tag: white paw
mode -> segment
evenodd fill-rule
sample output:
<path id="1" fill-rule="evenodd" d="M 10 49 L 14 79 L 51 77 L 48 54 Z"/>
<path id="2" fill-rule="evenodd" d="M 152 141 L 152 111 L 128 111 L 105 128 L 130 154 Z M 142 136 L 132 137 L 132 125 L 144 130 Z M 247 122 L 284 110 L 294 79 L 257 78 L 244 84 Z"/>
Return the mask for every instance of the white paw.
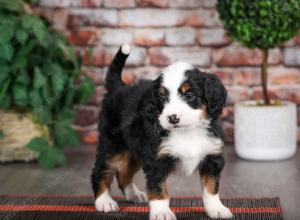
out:
<path id="1" fill-rule="evenodd" d="M 210 218 L 232 218 L 233 216 L 230 210 L 222 204 L 217 204 L 219 205 L 209 205 L 205 207 L 205 210 L 207 214 Z"/>
<path id="2" fill-rule="evenodd" d="M 119 209 L 117 202 L 112 199 L 108 193 L 109 192 L 105 192 L 102 194 L 96 199 L 95 204 L 96 210 L 99 211 L 107 212 L 118 211 Z"/>
<path id="3" fill-rule="evenodd" d="M 144 202 L 148 201 L 147 196 L 147 194 L 145 192 L 141 191 L 137 188 L 135 184 L 131 184 L 127 186 L 124 191 L 125 192 L 126 200 L 132 201 L 135 202 Z"/>
<path id="4" fill-rule="evenodd" d="M 168 209 L 157 211 L 150 211 L 150 220 L 176 220 L 176 216 L 175 215 L 171 210 L 170 208 L 166 208 Z"/>

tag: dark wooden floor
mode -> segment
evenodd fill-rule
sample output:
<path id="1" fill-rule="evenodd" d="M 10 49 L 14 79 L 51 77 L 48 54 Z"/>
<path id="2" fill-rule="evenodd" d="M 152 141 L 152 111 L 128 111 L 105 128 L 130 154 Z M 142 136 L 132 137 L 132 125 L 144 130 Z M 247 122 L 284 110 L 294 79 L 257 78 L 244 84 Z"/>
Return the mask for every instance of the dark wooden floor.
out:
<path id="1" fill-rule="evenodd" d="M 279 196 L 284 210 L 284 218 L 294 220 L 300 218 L 300 152 L 298 151 L 295 157 L 289 160 L 277 162 L 256 162 L 241 160 L 235 155 L 233 147 L 229 146 L 225 147 L 226 164 L 221 182 L 220 197 L 244 197 L 255 196 L 259 197 L 272 196 Z M 95 147 L 86 147 L 68 153 L 69 165 L 64 167 L 49 171 L 42 170 L 35 164 L 12 164 L 0 165 L 0 194 L 70 194 L 74 195 L 87 194 L 91 194 L 90 179 L 90 173 L 94 160 Z M 169 181 L 170 191 L 173 196 L 193 196 L 200 195 L 201 190 L 198 175 L 194 174 L 193 176 L 184 178 L 170 177 Z M 144 178 L 141 172 L 136 177 L 137 185 L 144 190 Z M 121 195 L 114 180 L 113 195 Z"/>

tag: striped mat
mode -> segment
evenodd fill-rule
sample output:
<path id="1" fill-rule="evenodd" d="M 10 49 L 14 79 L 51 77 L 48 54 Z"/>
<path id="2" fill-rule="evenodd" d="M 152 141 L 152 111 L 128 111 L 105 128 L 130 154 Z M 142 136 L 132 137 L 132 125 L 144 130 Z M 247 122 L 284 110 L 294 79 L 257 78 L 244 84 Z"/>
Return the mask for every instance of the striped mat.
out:
<path id="1" fill-rule="evenodd" d="M 34 220 L 39 219 L 44 220 L 48 219 L 55 220 L 70 220 L 74 219 L 79 220 L 90 220 L 94 219 L 109 220 L 148 220 L 149 216 L 149 209 L 146 203 L 131 203 L 126 201 L 122 198 L 117 198 L 120 207 L 120 211 L 112 213 L 104 213 L 96 212 L 93 202 L 94 201 L 92 196 L 37 195 L 0 195 L 0 220 Z M 279 198 L 225 198 L 221 200 L 231 210 L 234 215 L 234 219 L 252 219 L 277 220 L 282 219 L 282 207 L 281 209 Z M 175 198 L 171 200 L 171 208 L 176 214 L 178 220 L 200 220 L 209 219 L 204 212 L 202 200 L 198 197 L 185 197 L 183 198 Z"/>

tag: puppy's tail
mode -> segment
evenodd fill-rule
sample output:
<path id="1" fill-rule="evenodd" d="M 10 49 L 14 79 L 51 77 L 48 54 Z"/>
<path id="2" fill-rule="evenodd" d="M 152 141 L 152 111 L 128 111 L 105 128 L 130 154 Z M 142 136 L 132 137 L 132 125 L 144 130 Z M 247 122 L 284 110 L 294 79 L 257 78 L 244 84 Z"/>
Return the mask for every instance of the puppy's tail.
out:
<path id="1" fill-rule="evenodd" d="M 129 44 L 123 44 L 119 49 L 112 62 L 109 67 L 106 77 L 105 81 L 106 83 L 106 89 L 110 92 L 114 90 L 120 86 L 125 85 L 121 78 L 121 74 L 127 58 L 129 55 L 131 49 Z"/>

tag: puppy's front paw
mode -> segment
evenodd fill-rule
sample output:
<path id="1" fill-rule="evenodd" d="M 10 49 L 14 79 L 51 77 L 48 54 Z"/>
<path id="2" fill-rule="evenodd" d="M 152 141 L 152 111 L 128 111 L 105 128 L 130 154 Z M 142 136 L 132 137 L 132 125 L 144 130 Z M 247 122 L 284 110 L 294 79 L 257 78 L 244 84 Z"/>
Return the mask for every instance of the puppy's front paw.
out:
<path id="1" fill-rule="evenodd" d="M 129 185 L 129 186 L 125 188 L 125 191 L 126 199 L 130 201 L 137 202 L 144 202 L 148 201 L 147 196 L 145 192 L 141 191 L 137 188 L 135 184 L 133 184 Z"/>
<path id="2" fill-rule="evenodd" d="M 119 209 L 117 202 L 112 199 L 109 195 L 104 195 L 102 194 L 96 199 L 95 204 L 96 210 L 99 211 L 107 212 L 118 211 Z"/>
<path id="3" fill-rule="evenodd" d="M 210 218 L 232 218 L 233 216 L 230 210 L 222 204 L 211 204 L 207 206 L 206 205 L 205 210 L 207 214 Z"/>
<path id="4" fill-rule="evenodd" d="M 175 215 L 171 210 L 169 207 L 168 209 L 156 211 L 155 210 L 151 211 L 150 212 L 150 220 L 176 220 L 176 216 Z"/>

